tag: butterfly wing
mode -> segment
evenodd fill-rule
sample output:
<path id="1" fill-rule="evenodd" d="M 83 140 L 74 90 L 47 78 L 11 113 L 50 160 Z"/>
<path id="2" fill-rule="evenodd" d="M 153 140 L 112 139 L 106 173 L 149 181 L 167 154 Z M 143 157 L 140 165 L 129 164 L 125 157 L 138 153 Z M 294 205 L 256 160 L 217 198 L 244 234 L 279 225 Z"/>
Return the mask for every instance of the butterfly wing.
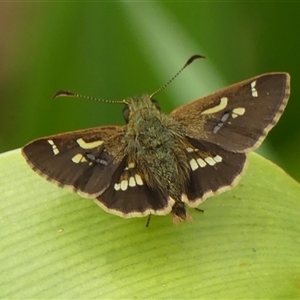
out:
<path id="1" fill-rule="evenodd" d="M 109 126 L 77 131 L 47 137 L 35 140 L 24 146 L 22 150 L 23 155 L 28 163 L 36 172 L 50 181 L 62 187 L 69 187 L 83 196 L 88 197 L 95 197 L 103 192 L 109 185 L 111 178 L 124 158 L 125 154 L 124 149 L 125 145 L 122 139 L 124 134 L 124 128 L 120 126 Z"/>
<path id="2" fill-rule="evenodd" d="M 197 140 L 187 137 L 187 142 L 189 146 L 186 149 L 186 155 L 188 159 L 190 167 L 190 173 L 189 180 L 186 181 L 182 193 L 182 201 L 192 207 L 196 207 L 207 198 L 213 195 L 219 194 L 234 187 L 240 179 L 242 174 L 246 167 L 247 157 L 245 153 L 236 153 L 228 151 L 215 144 L 204 141 Z"/>
<path id="3" fill-rule="evenodd" d="M 237 152 L 248 152 L 258 147 L 262 142 L 270 130 L 275 126 L 283 112 L 288 100 L 290 92 L 290 76 L 286 73 L 268 73 L 241 82 L 210 95 L 180 107 L 172 112 L 171 116 L 187 128 L 187 135 L 197 140 L 204 140 L 218 145 L 227 150 Z"/>
<path id="4" fill-rule="evenodd" d="M 191 103 L 180 107 L 172 112 L 171 116 L 181 124 L 185 132 L 187 155 L 190 166 L 190 177 L 182 192 L 182 201 L 193 207 L 197 206 L 208 197 L 222 192 L 229 189 L 237 184 L 246 166 L 246 153 L 260 145 L 268 133 L 277 122 L 282 114 L 288 100 L 290 89 L 290 76 L 286 73 L 269 73 L 249 79 Z"/>

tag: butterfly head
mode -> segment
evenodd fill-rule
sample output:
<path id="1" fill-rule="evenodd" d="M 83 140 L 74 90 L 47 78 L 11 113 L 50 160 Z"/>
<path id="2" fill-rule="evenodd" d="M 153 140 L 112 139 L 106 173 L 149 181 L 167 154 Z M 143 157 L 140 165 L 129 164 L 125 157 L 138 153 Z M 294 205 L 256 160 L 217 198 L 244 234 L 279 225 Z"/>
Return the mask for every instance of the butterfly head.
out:
<path id="1" fill-rule="evenodd" d="M 150 95 L 146 94 L 141 95 L 133 97 L 127 99 L 123 101 L 125 105 L 124 109 L 123 110 L 123 116 L 127 124 L 129 120 L 133 118 L 138 115 L 139 116 L 143 116 L 151 114 L 155 115 L 160 113 L 160 107 L 158 103 L 155 99 L 152 99 Z"/>

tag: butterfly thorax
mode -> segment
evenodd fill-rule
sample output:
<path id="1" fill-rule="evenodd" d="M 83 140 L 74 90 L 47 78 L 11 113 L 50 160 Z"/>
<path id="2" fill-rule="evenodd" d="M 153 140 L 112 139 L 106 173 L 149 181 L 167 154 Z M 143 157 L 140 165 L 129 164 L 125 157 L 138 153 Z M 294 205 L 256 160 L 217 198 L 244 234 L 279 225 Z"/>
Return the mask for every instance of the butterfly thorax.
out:
<path id="1" fill-rule="evenodd" d="M 152 102 L 149 96 L 144 95 L 138 98 L 133 98 L 128 101 L 128 105 L 130 110 L 129 120 L 127 126 L 127 132 L 125 137 L 127 146 L 127 151 L 129 163 L 132 162 L 137 166 L 139 172 L 149 187 L 155 188 L 159 187 L 164 192 L 174 199 L 177 202 L 181 202 L 182 188 L 188 177 L 188 166 L 183 144 L 184 137 L 182 135 L 181 125 L 171 117 L 160 112 Z"/>

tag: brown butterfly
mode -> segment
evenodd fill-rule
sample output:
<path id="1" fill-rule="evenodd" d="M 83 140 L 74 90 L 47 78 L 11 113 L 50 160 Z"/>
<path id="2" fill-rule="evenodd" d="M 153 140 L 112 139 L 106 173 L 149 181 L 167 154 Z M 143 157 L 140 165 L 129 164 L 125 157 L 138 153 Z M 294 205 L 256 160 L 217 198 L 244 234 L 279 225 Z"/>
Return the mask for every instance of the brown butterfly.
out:
<path id="1" fill-rule="evenodd" d="M 158 103 L 152 98 L 194 60 L 203 56 L 193 55 L 180 71 L 163 87 L 151 95 L 146 94 L 126 99 L 118 102 L 124 104 L 124 115 L 126 126 L 105 126 L 55 135 L 35 140 L 23 147 L 22 152 L 31 168 L 43 177 L 61 187 L 70 188 L 84 197 L 92 198 L 106 211 L 126 218 L 150 215 L 165 215 L 172 213 L 175 224 L 189 218 L 185 205 L 195 208 L 208 197 L 229 190 L 238 183 L 244 170 L 248 152 L 257 148 L 263 141 L 268 133 L 276 124 L 284 111 L 290 92 L 290 76 L 286 73 L 267 73 L 235 84 L 220 91 L 177 108 L 168 115 L 161 112 Z M 84 97 L 68 91 L 60 91 L 54 97 L 65 96 Z"/>

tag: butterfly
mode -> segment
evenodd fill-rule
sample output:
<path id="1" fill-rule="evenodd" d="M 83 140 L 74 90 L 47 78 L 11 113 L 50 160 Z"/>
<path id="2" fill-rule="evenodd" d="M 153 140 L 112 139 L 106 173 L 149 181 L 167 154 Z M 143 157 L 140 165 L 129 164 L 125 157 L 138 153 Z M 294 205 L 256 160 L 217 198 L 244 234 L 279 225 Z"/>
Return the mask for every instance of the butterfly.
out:
<path id="1" fill-rule="evenodd" d="M 22 148 L 22 153 L 30 167 L 40 175 L 58 186 L 71 189 L 83 197 L 91 198 L 106 211 L 124 218 L 172 214 L 175 223 L 190 219 L 186 206 L 196 208 L 207 198 L 230 189 L 238 183 L 245 169 L 248 153 L 260 146 L 269 131 L 275 126 L 285 109 L 290 93 L 290 77 L 288 73 L 268 73 L 254 77 L 227 87 L 215 93 L 179 107 L 169 114 L 161 112 L 159 105 L 153 96 L 164 88 L 189 64 L 202 56 L 194 55 L 187 62 L 181 70 L 163 87 L 151 95 L 146 94 L 133 97 L 118 102 L 124 105 L 123 115 L 126 122 L 125 126 L 104 126 L 59 134 L 38 139 L 29 143 Z M 54 97 L 64 96 L 85 97 L 69 91 L 60 91 Z"/>

